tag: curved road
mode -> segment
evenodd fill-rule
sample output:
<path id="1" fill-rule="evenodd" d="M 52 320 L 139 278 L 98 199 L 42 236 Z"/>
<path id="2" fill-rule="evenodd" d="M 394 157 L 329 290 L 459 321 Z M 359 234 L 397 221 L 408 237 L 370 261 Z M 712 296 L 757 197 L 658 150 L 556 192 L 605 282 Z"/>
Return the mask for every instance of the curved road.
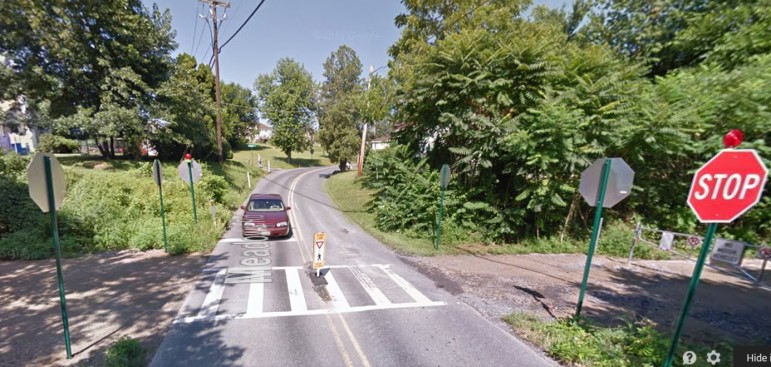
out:
<path id="1" fill-rule="evenodd" d="M 293 235 L 290 239 L 265 241 L 241 239 L 240 212 L 236 213 L 231 227 L 215 248 L 197 286 L 187 297 L 175 321 L 152 360 L 151 366 L 550 366 L 557 366 L 484 318 L 469 306 L 459 301 L 428 278 L 400 260 L 393 252 L 349 221 L 334 205 L 324 191 L 325 181 L 336 168 L 325 167 L 276 171 L 262 178 L 255 187 L 254 192 L 279 193 L 290 208 Z M 319 279 L 310 269 L 314 232 L 327 232 L 326 262 L 328 269 Z"/>

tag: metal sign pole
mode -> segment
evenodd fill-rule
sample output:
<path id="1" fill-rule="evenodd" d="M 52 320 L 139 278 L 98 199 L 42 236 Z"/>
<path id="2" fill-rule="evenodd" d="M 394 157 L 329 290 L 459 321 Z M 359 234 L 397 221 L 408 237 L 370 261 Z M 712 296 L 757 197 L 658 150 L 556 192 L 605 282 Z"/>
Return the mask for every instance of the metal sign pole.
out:
<path id="1" fill-rule="evenodd" d="M 167 237 L 167 233 L 165 219 L 165 211 L 163 201 L 163 197 L 162 186 L 159 185 L 160 202 L 161 210 L 162 222 L 163 234 L 164 246 L 164 250 L 168 253 Z"/>
<path id="2" fill-rule="evenodd" d="M 197 215 L 196 204 L 195 199 L 194 184 L 192 173 L 192 169 L 191 162 L 189 159 L 187 162 L 189 176 L 191 193 L 192 197 L 192 203 L 194 218 L 195 224 L 197 224 Z"/>
<path id="3" fill-rule="evenodd" d="M 443 188 L 441 189 L 440 198 L 440 204 L 438 221 L 437 228 L 437 237 L 435 243 L 435 250 L 438 250 L 440 242 L 441 242 L 441 227 L 443 212 L 443 205 L 444 195 L 445 189 Z"/>
<path id="4" fill-rule="evenodd" d="M 51 222 L 51 226 L 57 271 L 58 286 L 63 323 L 65 343 L 67 359 L 72 359 L 72 354 L 69 329 L 64 284 L 61 263 L 61 253 L 59 240 L 58 227 L 56 212 L 56 207 L 54 195 L 53 182 L 50 157 L 44 156 L 44 163 L 45 175 L 48 197 L 48 203 Z"/>
<path id="5" fill-rule="evenodd" d="M 605 159 L 602 172 L 600 184 L 598 189 L 598 193 L 595 216 L 593 225 L 593 229 L 586 261 L 581 288 L 576 310 L 576 316 L 580 316 L 589 275 L 592 259 L 595 249 L 600 226 L 605 195 L 611 164 L 611 159 Z"/>
<path id="6" fill-rule="evenodd" d="M 671 367 L 682 330 L 683 325 L 688 313 L 692 299 L 699 281 L 700 276 L 708 253 L 711 242 L 717 227 L 717 223 L 710 223 L 708 227 L 704 242 L 703 242 L 699 257 L 695 266 L 688 291 L 684 303 L 675 332 L 673 336 L 667 359 L 664 364 L 664 367 Z"/>
<path id="7" fill-rule="evenodd" d="M 167 236 L 166 226 L 165 221 L 165 211 L 163 202 L 162 179 L 162 169 L 160 163 L 157 159 L 154 161 L 155 171 L 158 175 L 156 183 L 158 184 L 159 190 L 160 204 L 162 220 L 163 235 L 164 247 L 165 252 L 168 253 Z"/>

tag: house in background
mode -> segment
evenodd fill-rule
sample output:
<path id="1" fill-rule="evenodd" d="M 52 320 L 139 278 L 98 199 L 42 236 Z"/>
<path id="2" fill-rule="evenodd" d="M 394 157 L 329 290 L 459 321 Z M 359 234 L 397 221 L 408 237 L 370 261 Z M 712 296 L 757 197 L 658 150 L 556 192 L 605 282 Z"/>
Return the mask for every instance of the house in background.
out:
<path id="1" fill-rule="evenodd" d="M 252 129 L 251 136 L 251 141 L 256 141 L 267 142 L 272 136 L 272 127 L 262 122 L 258 122 L 255 128 Z"/>
<path id="2" fill-rule="evenodd" d="M 37 129 L 31 128 L 24 122 L 28 119 L 26 102 L 24 96 L 20 96 L 17 100 L 0 101 L 0 149 L 7 151 L 14 151 L 20 154 L 27 154 L 35 151 L 38 143 L 37 134 Z"/>
<path id="3" fill-rule="evenodd" d="M 370 141 L 370 146 L 372 150 L 382 150 L 387 148 L 390 144 L 390 137 L 386 136 L 382 137 L 376 138 Z"/>

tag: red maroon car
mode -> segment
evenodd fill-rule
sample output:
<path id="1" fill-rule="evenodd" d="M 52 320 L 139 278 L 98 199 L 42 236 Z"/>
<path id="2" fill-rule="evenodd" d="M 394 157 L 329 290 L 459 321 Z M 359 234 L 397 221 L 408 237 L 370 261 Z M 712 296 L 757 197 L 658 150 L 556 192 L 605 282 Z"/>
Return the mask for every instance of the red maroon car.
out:
<path id="1" fill-rule="evenodd" d="M 249 199 L 248 203 L 241 207 L 244 211 L 242 218 L 242 237 L 248 237 L 267 236 L 271 237 L 284 236 L 289 236 L 291 232 L 291 227 L 287 213 L 290 207 L 284 205 L 283 201 L 280 195 L 276 194 L 252 194 Z"/>

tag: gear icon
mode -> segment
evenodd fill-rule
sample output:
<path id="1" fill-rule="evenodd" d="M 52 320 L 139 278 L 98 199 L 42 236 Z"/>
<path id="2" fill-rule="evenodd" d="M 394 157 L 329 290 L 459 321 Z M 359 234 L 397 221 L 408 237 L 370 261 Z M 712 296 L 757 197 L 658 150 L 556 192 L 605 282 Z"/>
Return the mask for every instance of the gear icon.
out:
<path id="1" fill-rule="evenodd" d="M 715 351 L 714 349 L 707 354 L 707 361 L 713 366 L 719 363 L 720 363 L 720 353 Z"/>

